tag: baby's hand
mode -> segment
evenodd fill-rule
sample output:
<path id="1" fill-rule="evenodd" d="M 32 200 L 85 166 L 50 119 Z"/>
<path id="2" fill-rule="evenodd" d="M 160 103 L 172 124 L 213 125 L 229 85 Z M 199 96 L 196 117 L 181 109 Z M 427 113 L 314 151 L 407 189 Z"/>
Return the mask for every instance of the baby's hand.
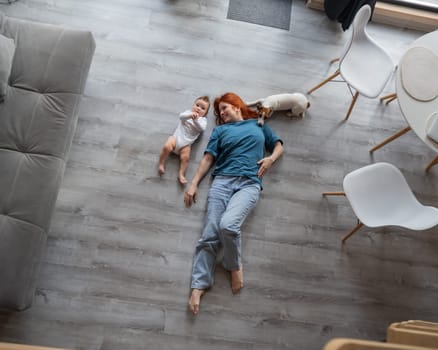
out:
<path id="1" fill-rule="evenodd" d="M 193 112 L 192 115 L 192 119 L 194 120 L 199 118 L 199 114 L 197 112 Z"/>

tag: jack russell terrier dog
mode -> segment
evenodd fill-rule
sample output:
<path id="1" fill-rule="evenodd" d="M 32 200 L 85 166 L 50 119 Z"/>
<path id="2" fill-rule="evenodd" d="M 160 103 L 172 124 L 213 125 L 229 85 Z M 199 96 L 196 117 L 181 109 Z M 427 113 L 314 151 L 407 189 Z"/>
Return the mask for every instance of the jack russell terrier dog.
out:
<path id="1" fill-rule="evenodd" d="M 251 107 L 256 106 L 258 114 L 258 124 L 263 126 L 265 118 L 270 118 L 275 111 L 288 110 L 287 116 L 291 116 L 304 117 L 306 110 L 310 107 L 310 103 L 306 97 L 306 96 L 300 93 L 287 93 L 281 94 L 273 95 L 247 103 L 247 106 Z"/>

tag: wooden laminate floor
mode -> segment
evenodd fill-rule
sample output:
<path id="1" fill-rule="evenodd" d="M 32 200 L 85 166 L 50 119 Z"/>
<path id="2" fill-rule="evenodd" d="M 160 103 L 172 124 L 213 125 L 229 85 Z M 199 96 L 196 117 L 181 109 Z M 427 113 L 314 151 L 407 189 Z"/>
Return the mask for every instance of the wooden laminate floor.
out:
<path id="1" fill-rule="evenodd" d="M 311 106 L 304 120 L 278 115 L 268 122 L 284 140 L 285 153 L 266 176 L 260 202 L 243 227 L 243 252 L 245 287 L 238 296 L 231 293 L 227 274 L 218 266 L 215 287 L 203 298 L 200 314 L 195 318 L 187 312 L 192 256 L 201 229 L 210 179 L 203 180 L 195 207 L 186 210 L 183 203 L 183 190 L 177 183 L 178 158 L 170 157 L 166 174 L 160 179 L 156 172 L 157 158 L 163 143 L 176 125 L 178 113 L 188 108 L 195 97 L 206 93 L 213 97 L 227 91 L 235 91 L 248 100 L 283 92 L 306 91 L 332 71 L 327 62 L 338 54 L 347 36 L 336 23 L 330 22 L 323 13 L 305 8 L 304 1 L 294 0 L 290 32 L 226 19 L 228 0 L 22 0 L 0 7 L 6 15 L 93 31 L 97 47 L 81 107 L 77 129 L 53 220 L 33 307 L 21 313 L 0 312 L 0 341 L 93 350 L 138 349 L 169 350 L 196 349 L 243 349 L 248 350 L 319 349 L 333 336 L 384 340 L 386 328 L 391 322 L 412 319 L 438 321 L 438 228 L 418 233 L 394 227 L 373 230 L 364 228 L 342 247 L 340 237 L 356 224 L 355 217 L 345 198 L 321 198 L 321 191 L 340 190 L 345 173 L 375 161 L 388 161 L 399 167 L 422 203 L 438 206 L 438 165 L 425 175 L 424 166 L 436 155 L 411 132 L 370 156 L 368 149 L 406 125 L 396 102 L 386 106 L 360 96 L 349 122 L 342 122 L 351 97 L 345 85 L 334 82 L 310 95 Z M 387 48 L 396 63 L 408 45 L 423 33 L 370 23 L 369 33 Z M 188 177 L 193 175 L 215 120 L 210 110 L 208 130 L 194 147 Z M 392 80 L 385 89 L 385 94 L 395 90 Z"/>

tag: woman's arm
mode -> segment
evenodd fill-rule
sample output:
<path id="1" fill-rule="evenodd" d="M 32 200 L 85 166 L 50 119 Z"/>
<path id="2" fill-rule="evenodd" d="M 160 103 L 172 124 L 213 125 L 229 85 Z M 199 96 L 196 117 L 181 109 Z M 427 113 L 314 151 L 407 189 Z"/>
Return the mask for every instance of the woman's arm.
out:
<path id="1" fill-rule="evenodd" d="M 186 207 L 190 207 L 196 200 L 197 189 L 200 182 L 210 169 L 214 162 L 214 156 L 209 153 L 205 153 L 200 163 L 193 179 L 188 189 L 185 193 L 184 200 Z"/>
<path id="2" fill-rule="evenodd" d="M 277 142 L 274 147 L 274 149 L 270 157 L 273 163 L 283 154 L 284 150 L 284 149 L 283 145 L 281 141 L 277 141 Z"/>
<path id="3" fill-rule="evenodd" d="M 272 154 L 268 157 L 266 157 L 259 161 L 258 163 L 260 166 L 257 175 L 259 177 L 263 177 L 263 176 L 277 159 L 283 154 L 284 149 L 283 145 L 281 141 L 277 141 L 274 147 Z"/>

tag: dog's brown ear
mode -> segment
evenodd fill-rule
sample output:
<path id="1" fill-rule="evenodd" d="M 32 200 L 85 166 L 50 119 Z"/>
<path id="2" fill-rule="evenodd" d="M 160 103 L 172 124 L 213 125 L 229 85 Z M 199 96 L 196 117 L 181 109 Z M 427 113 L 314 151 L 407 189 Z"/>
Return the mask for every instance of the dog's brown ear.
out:
<path id="1" fill-rule="evenodd" d="M 308 109 L 311 105 L 310 102 L 307 102 L 307 107 Z"/>

